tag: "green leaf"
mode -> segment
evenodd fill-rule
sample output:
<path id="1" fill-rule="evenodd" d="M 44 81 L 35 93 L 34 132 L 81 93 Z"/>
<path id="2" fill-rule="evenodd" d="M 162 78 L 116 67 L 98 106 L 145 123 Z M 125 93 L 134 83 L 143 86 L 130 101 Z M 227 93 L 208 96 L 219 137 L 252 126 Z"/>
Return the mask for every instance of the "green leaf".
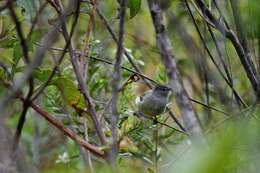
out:
<path id="1" fill-rule="evenodd" d="M 67 76 L 54 76 L 50 82 L 49 85 L 53 85 L 57 87 L 60 92 L 63 93 L 64 97 L 65 97 L 66 101 L 70 106 L 75 108 L 76 109 L 83 109 L 85 108 L 85 104 L 83 96 L 79 90 L 76 84 Z M 51 75 L 52 71 L 51 69 L 36 69 L 34 72 L 34 77 L 41 81 L 41 82 L 45 82 L 49 77 Z"/>
<path id="2" fill-rule="evenodd" d="M 1 61 L 7 65 L 9 65 L 13 63 L 13 57 L 12 59 L 13 49 L 11 48 L 5 48 L 7 49 L 2 49 L 1 52 L 0 57 L 0 61 Z"/>
<path id="3" fill-rule="evenodd" d="M 33 51 L 34 49 L 35 42 L 39 41 L 41 37 L 41 31 L 39 30 L 34 30 L 32 33 L 31 38 L 30 36 L 30 40 L 28 40 L 28 45 L 29 51 Z"/>
<path id="4" fill-rule="evenodd" d="M 12 23 L 11 21 L 13 21 L 8 17 L 3 15 L 1 16 L 0 17 L 0 47 L 3 48 L 13 48 L 13 46 L 17 41 L 15 29 L 15 27 Z"/>
<path id="5" fill-rule="evenodd" d="M 1 67 L 0 69 L 0 80 L 5 80 L 6 78 L 6 73 Z"/>
<path id="6" fill-rule="evenodd" d="M 19 43 L 16 43 L 13 50 L 13 60 L 14 64 L 17 64 L 18 63 L 20 59 L 23 55 L 22 49 Z"/>
<path id="7" fill-rule="evenodd" d="M 140 10 L 141 6 L 141 0 L 129 0 L 128 5 L 129 10 L 130 8 L 130 18 L 132 18 L 136 16 Z"/>
<path id="8" fill-rule="evenodd" d="M 43 82 L 47 81 L 52 72 L 52 70 L 50 69 L 38 69 L 40 68 L 34 70 L 34 77 L 42 82 Z"/>
<path id="9" fill-rule="evenodd" d="M 83 96 L 78 88 L 74 82 L 69 78 L 65 76 L 61 77 L 57 77 L 54 81 L 53 79 L 52 84 L 56 85 L 59 90 L 63 93 L 66 100 L 68 104 L 72 107 L 76 109 L 81 110 L 85 108 L 85 104 Z"/>

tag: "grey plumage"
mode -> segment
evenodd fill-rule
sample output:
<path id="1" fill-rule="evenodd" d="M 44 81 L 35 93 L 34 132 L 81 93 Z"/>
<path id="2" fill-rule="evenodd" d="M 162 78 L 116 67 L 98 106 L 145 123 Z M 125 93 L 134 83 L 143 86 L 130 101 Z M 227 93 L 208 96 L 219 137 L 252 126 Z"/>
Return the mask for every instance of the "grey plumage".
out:
<path id="1" fill-rule="evenodd" d="M 138 112 L 145 115 L 154 116 L 162 114 L 165 110 L 166 105 L 168 102 L 168 96 L 171 89 L 168 85 L 164 84 L 159 84 L 155 86 L 155 88 L 146 92 L 142 95 L 139 98 L 139 100 L 137 104 L 138 110 Z"/>

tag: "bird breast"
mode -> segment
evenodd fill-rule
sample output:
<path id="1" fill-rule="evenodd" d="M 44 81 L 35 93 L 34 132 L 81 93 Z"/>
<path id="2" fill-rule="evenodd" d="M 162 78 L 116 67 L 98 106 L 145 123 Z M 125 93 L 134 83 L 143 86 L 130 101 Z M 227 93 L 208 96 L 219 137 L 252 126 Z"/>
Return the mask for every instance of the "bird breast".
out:
<path id="1" fill-rule="evenodd" d="M 151 95 L 149 94 L 148 96 L 144 96 L 140 101 L 138 104 L 138 110 L 147 115 L 154 116 L 158 115 L 164 112 L 166 104 L 167 104 L 167 97 L 163 97 Z"/>

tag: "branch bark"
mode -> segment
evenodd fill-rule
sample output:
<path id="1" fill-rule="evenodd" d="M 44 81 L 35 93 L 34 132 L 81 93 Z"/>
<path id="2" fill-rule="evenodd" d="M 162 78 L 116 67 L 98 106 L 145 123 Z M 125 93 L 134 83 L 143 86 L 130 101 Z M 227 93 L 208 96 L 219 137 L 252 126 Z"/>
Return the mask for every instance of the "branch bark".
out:
<path id="1" fill-rule="evenodd" d="M 228 38 L 232 43 L 238 55 L 246 73 L 256 94 L 257 98 L 258 96 L 260 91 L 259 82 L 257 75 L 256 69 L 253 62 L 251 57 L 250 54 L 248 54 L 242 45 L 238 37 L 232 30 L 227 28 L 224 24 L 217 20 L 215 17 L 202 0 L 195 0 L 195 2 L 202 13 L 203 14 L 205 19 L 208 19 L 204 21 L 209 22 L 208 21 L 212 22 L 222 35 Z"/>
<path id="2" fill-rule="evenodd" d="M 114 167 L 116 164 L 116 160 L 118 152 L 117 131 L 117 126 L 119 118 L 117 105 L 118 95 L 120 86 L 120 80 L 121 76 L 120 72 L 120 68 L 122 56 L 124 52 L 124 45 L 123 47 L 124 39 L 124 30 L 125 18 L 126 10 L 127 0 L 121 0 L 120 3 L 120 12 L 119 16 L 120 16 L 118 40 L 116 56 L 116 61 L 115 61 L 113 77 L 112 84 L 112 97 L 111 101 L 112 107 L 111 126 L 111 139 L 110 137 L 111 143 L 111 150 L 109 154 L 109 158 Z"/>
<path id="3" fill-rule="evenodd" d="M 181 115 L 182 115 L 187 132 L 191 134 L 191 139 L 195 142 L 201 142 L 205 144 L 205 140 L 197 115 L 194 108 L 184 87 L 183 86 L 178 70 L 176 66 L 176 61 L 175 57 L 172 52 L 172 46 L 169 38 L 167 34 L 165 25 L 163 22 L 163 18 L 161 9 L 157 0 L 148 0 L 148 3 L 156 34 L 157 45 L 160 51 L 161 57 L 167 71 L 167 74 L 169 78 L 169 83 L 173 89 L 175 96 L 176 101 L 181 111 Z"/>
<path id="4" fill-rule="evenodd" d="M 155 81 L 151 80 L 144 75 L 141 75 L 139 74 L 142 74 L 142 72 L 140 68 L 134 61 L 126 50 L 124 48 L 124 54 L 129 62 L 133 67 L 135 69 L 136 73 L 140 75 L 145 84 L 150 88 L 152 88 L 152 86 L 150 82 L 156 83 Z M 112 28 L 109 23 L 105 17 L 97 7 L 97 12 L 100 18 L 103 22 L 105 26 L 115 42 L 118 43 L 118 40 Z M 169 114 L 171 117 L 176 123 L 180 128 L 181 130 L 185 131 L 184 127 L 183 126 L 176 117 L 170 109 L 170 108 L 167 107 L 167 111 L 169 111 Z"/>
<path id="5" fill-rule="evenodd" d="M 83 48 L 80 55 L 79 59 L 80 65 L 80 70 L 82 74 L 83 78 L 84 79 L 85 79 L 87 74 L 88 68 L 88 64 L 89 60 L 87 59 L 89 54 L 89 45 L 90 35 L 92 31 L 94 23 L 94 19 L 96 14 L 96 9 L 98 5 L 99 1 L 100 0 L 93 0 L 93 6 L 90 13 L 90 17 L 88 23 L 86 31 L 84 35 L 84 39 Z"/>
<path id="6" fill-rule="evenodd" d="M 106 143 L 106 138 L 101 125 L 98 119 L 97 114 L 95 110 L 93 101 L 92 100 L 84 83 L 84 81 L 81 73 L 80 72 L 79 64 L 78 63 L 76 51 L 74 49 L 72 45 L 70 37 L 66 26 L 65 15 L 63 12 L 60 2 L 56 1 L 56 5 L 58 5 L 58 8 L 56 8 L 58 14 L 61 22 L 62 29 L 62 33 L 65 39 L 66 43 L 69 43 L 68 47 L 69 49 L 70 58 L 75 74 L 81 92 L 84 98 L 85 103 L 87 108 L 87 111 L 91 117 L 93 121 L 94 127 L 99 137 L 102 144 L 105 145 Z M 80 1 L 78 0 L 77 3 L 80 3 Z"/>
<path id="7" fill-rule="evenodd" d="M 37 105 L 35 103 L 31 102 L 30 105 L 34 110 L 42 116 L 50 123 L 60 130 L 67 136 L 71 138 L 73 140 L 77 141 L 77 143 L 88 150 L 97 155 L 103 157 L 105 156 L 103 151 L 99 149 L 95 146 L 92 145 L 88 143 L 82 139 L 78 138 L 76 134 L 70 129 L 64 126 L 61 122 L 57 121 L 54 117 L 47 112 L 42 109 Z"/>

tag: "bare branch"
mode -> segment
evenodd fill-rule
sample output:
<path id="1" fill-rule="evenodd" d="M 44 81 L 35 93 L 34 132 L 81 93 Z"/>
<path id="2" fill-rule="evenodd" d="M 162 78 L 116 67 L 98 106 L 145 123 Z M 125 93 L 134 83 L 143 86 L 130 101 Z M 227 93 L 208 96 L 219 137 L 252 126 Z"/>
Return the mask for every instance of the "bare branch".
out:
<path id="1" fill-rule="evenodd" d="M 246 73 L 257 96 L 260 91 L 259 86 L 259 81 L 257 77 L 256 69 L 253 62 L 251 57 L 249 53 L 248 55 L 246 51 L 242 46 L 240 41 L 236 34 L 230 29 L 229 29 L 223 24 L 219 21 L 218 21 L 205 4 L 202 0 L 195 0 L 195 2 L 203 14 L 206 22 L 208 22 L 208 20 L 213 23 L 223 36 L 227 37 L 232 43 L 238 55 Z"/>
<path id="2" fill-rule="evenodd" d="M 140 75 L 141 74 L 142 74 L 140 67 L 136 64 L 127 51 L 124 48 L 124 53 L 128 60 L 135 70 L 137 74 L 139 74 L 144 82 L 149 88 L 152 88 L 151 81 L 155 83 L 154 80 L 151 80 L 144 75 Z M 108 31 L 111 35 L 113 39 L 117 44 L 118 42 L 118 40 L 112 28 L 109 23 L 105 17 L 97 7 L 97 12 L 100 18 L 103 22 Z M 167 107 L 167 110 L 169 110 L 169 113 L 171 117 L 182 130 L 185 131 L 185 129 L 181 124 L 179 121 L 174 115 L 170 109 L 170 108 Z"/>
<path id="3" fill-rule="evenodd" d="M 82 74 L 83 79 L 87 78 L 86 77 L 87 72 L 88 68 L 88 59 L 86 61 L 85 58 L 88 58 L 89 53 L 89 45 L 90 35 L 93 28 L 94 20 L 96 13 L 96 9 L 98 5 L 99 1 L 97 0 L 93 0 L 93 6 L 90 13 L 90 19 L 89 19 L 86 31 L 84 35 L 84 39 L 83 48 L 80 55 L 79 59 L 80 65 L 79 64 L 80 70 Z"/>
<path id="4" fill-rule="evenodd" d="M 248 56 L 250 55 L 250 51 L 249 50 L 248 45 L 242 24 L 242 18 L 241 18 L 238 6 L 239 4 L 238 0 L 229 0 L 231 5 L 231 8 L 232 10 L 235 23 L 238 36 L 239 39 L 245 51 L 245 52 Z"/>
<path id="5" fill-rule="evenodd" d="M 233 85 L 231 75 L 229 75 L 229 73 L 225 65 L 226 64 L 222 62 L 224 61 L 221 61 L 224 66 L 224 67 L 227 77 L 225 75 L 220 68 L 210 51 L 207 45 L 205 40 L 204 39 L 198 26 L 192 13 L 188 3 L 187 0 L 185 0 L 185 4 L 191 17 L 195 27 L 197 31 L 205 49 L 211 60 L 217 69 L 219 73 L 221 76 L 231 89 L 234 94 L 235 98 L 239 104 L 239 105 L 243 105 L 241 106 L 246 107 L 246 105 L 245 103 L 239 94 L 235 89 Z M 217 51 L 218 49 L 218 45 L 216 45 Z M 211 35 L 213 38 L 213 33 Z"/>
<path id="6" fill-rule="evenodd" d="M 69 43 L 69 47 L 68 45 L 70 55 L 70 59 L 76 76 L 80 90 L 84 98 L 85 103 L 87 108 L 87 111 L 90 115 L 93 121 L 95 129 L 100 139 L 102 144 L 105 145 L 106 143 L 106 138 L 101 125 L 98 119 L 97 114 L 94 107 L 94 103 L 93 103 L 91 98 L 88 93 L 88 91 L 84 83 L 84 81 L 80 72 L 79 66 L 77 60 L 77 56 L 75 51 L 72 45 L 69 35 L 66 25 L 65 18 L 62 8 L 61 4 L 58 1 L 56 5 L 58 5 L 57 12 L 58 12 L 62 27 L 62 32 L 65 39 L 66 43 Z M 80 1 L 78 0 L 77 3 L 80 3 Z"/>
<path id="7" fill-rule="evenodd" d="M 111 139 L 110 137 L 111 145 L 111 150 L 109 154 L 109 158 L 111 163 L 112 163 L 115 167 L 118 150 L 117 133 L 117 128 L 119 117 L 118 113 L 117 104 L 120 80 L 120 67 L 123 51 L 124 53 L 124 45 L 123 47 L 124 39 L 124 30 L 125 18 L 126 10 L 127 0 L 121 0 L 120 3 L 120 12 L 119 16 L 120 18 L 119 27 L 118 42 L 117 46 L 116 59 L 114 67 L 113 77 L 112 84 L 112 96 L 111 103 L 112 107 L 111 124 Z"/>
<path id="8" fill-rule="evenodd" d="M 114 32 L 112 28 L 107 20 L 99 8 L 97 8 L 97 12 L 100 18 L 105 26 L 112 37 L 112 38 L 118 45 L 118 40 L 115 33 Z M 136 71 L 139 73 L 142 73 L 140 68 L 133 60 L 127 51 L 124 48 L 124 53 L 128 60 L 135 70 Z M 152 85 L 142 76 L 141 76 L 146 85 L 150 88 L 152 88 Z"/>
<path id="9" fill-rule="evenodd" d="M 201 142 L 205 144 L 205 141 L 203 133 L 199 123 L 197 115 L 193 107 L 185 89 L 180 78 L 178 70 L 176 66 L 176 61 L 174 56 L 172 53 L 172 46 L 169 38 L 166 32 L 166 28 L 164 22 L 163 24 L 163 19 L 162 12 L 159 5 L 158 1 L 154 0 L 148 0 L 148 3 L 156 34 L 157 44 L 161 54 L 161 57 L 165 66 L 170 81 L 169 82 L 173 89 L 175 94 L 175 98 L 177 103 L 180 108 L 182 116 L 184 120 L 185 128 L 191 135 L 194 142 Z M 197 136 L 200 139 L 196 139 Z"/>
<path id="10" fill-rule="evenodd" d="M 83 147 L 95 154 L 99 156 L 104 157 L 104 152 L 99 149 L 96 147 L 88 143 L 82 139 L 78 138 L 76 134 L 70 129 L 66 127 L 60 122 L 58 121 L 52 116 L 47 112 L 42 109 L 37 105 L 35 103 L 31 102 L 30 104 L 32 108 L 42 116 L 49 122 L 64 133 L 65 134 L 72 139 L 76 141 Z"/>
<path id="11" fill-rule="evenodd" d="M 21 44 L 20 44 L 22 48 L 23 53 L 25 60 L 26 63 L 29 63 L 30 61 L 28 53 L 28 46 L 26 40 L 22 31 L 21 24 L 19 21 L 14 9 L 13 5 L 13 1 L 12 0 L 8 0 L 7 3 L 11 16 L 14 22 L 15 22 L 17 33 L 19 37 Z"/>
<path id="12" fill-rule="evenodd" d="M 45 47 L 38 47 L 38 48 L 33 55 L 31 63 L 28 65 L 24 71 L 23 75 L 18 79 L 15 80 L 10 91 L 0 102 L 0 108 L 1 112 L 3 112 L 13 96 L 15 96 L 15 93 L 17 93 L 31 77 L 34 69 L 35 68 L 41 65 L 45 52 L 47 48 Z M 49 31 L 47 33 L 41 40 L 41 44 L 43 45 L 47 45 L 51 46 L 54 43 L 58 37 L 59 21 L 56 26 L 57 27 L 51 27 Z"/>

